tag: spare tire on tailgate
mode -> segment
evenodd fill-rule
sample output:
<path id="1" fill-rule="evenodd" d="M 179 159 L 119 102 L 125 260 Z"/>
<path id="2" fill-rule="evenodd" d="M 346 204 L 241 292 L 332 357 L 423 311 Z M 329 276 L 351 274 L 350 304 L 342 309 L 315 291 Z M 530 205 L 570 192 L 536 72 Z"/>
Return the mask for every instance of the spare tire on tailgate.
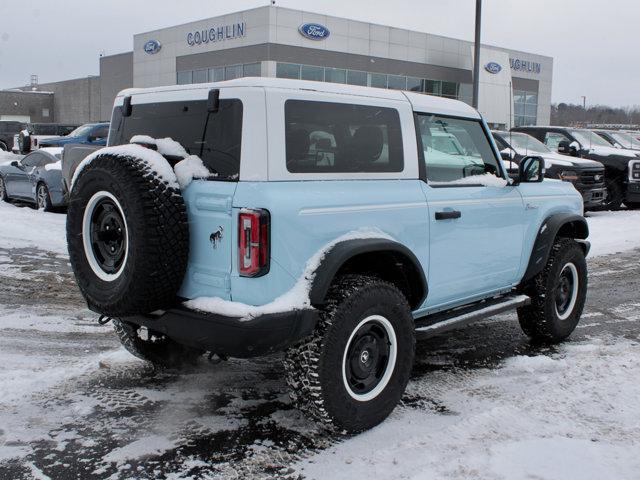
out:
<path id="1" fill-rule="evenodd" d="M 124 148 L 116 147 L 102 149 L 80 165 L 74 177 L 67 216 L 67 237 L 70 260 L 79 287 L 90 309 L 101 314 L 117 317 L 148 313 L 169 307 L 176 302 L 176 295 L 185 275 L 188 258 L 189 233 L 186 208 L 172 168 L 160 154 L 137 145 L 129 145 Z"/>

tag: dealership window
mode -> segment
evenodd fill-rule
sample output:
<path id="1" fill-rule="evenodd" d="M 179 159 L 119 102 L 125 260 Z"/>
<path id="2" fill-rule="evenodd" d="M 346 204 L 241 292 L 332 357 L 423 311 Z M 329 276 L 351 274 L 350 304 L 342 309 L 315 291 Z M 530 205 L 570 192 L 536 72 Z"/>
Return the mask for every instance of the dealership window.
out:
<path id="1" fill-rule="evenodd" d="M 194 70 L 193 75 L 193 82 L 191 83 L 206 83 L 208 80 L 208 72 L 205 68 L 200 70 Z"/>
<path id="2" fill-rule="evenodd" d="M 472 84 L 451 82 L 398 75 L 393 75 L 355 70 L 348 70 L 335 68 L 286 63 L 276 63 L 276 77 L 283 78 L 323 81 L 335 83 L 346 83 L 352 85 L 368 86 L 378 88 L 385 88 L 401 90 L 406 90 L 451 98 L 459 99 L 471 105 Z"/>
<path id="3" fill-rule="evenodd" d="M 225 67 L 225 80 L 228 80 L 242 77 L 243 75 L 243 66 L 241 65 L 231 65 L 233 66 L 229 66 Z"/>
<path id="4" fill-rule="evenodd" d="M 514 122 L 516 126 L 536 125 L 537 121 L 537 116 L 538 96 L 537 92 L 520 90 L 514 90 L 513 96 L 514 108 Z"/>
<path id="5" fill-rule="evenodd" d="M 180 85 L 193 83 L 193 71 L 189 70 L 190 71 L 181 71 L 177 72 L 177 83 Z"/>
<path id="6" fill-rule="evenodd" d="M 224 67 L 217 67 L 213 68 L 209 68 L 209 81 L 212 82 L 223 81 L 224 79 Z"/>
<path id="7" fill-rule="evenodd" d="M 245 64 L 243 66 L 243 76 L 246 77 L 260 77 L 261 75 L 261 63 L 259 62 L 255 62 L 257 63 Z"/>
<path id="8" fill-rule="evenodd" d="M 287 169 L 293 173 L 392 172 L 403 171 L 403 153 L 402 138 L 399 115 L 396 109 L 352 104 L 296 100 L 287 100 L 285 104 L 286 156 Z"/>

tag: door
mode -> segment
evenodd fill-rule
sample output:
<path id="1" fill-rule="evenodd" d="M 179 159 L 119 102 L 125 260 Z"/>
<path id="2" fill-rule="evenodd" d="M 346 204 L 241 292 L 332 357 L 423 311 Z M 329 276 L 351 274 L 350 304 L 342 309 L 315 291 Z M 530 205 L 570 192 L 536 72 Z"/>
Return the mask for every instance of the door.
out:
<path id="1" fill-rule="evenodd" d="M 509 287 L 515 282 L 520 267 L 523 245 L 524 224 L 523 220 L 524 206 L 520 193 L 503 178 L 496 154 L 489 140 L 489 134 L 481 121 L 443 117 L 435 115 L 418 115 L 417 119 L 426 167 L 426 182 L 423 187 L 429 209 L 430 255 L 428 274 L 429 294 L 425 307 L 436 308 L 461 304 Z M 449 147 L 445 152 L 443 138 L 455 139 L 455 144 L 463 146 L 459 152 Z"/>
<path id="2" fill-rule="evenodd" d="M 36 177 L 37 169 L 49 160 L 37 151 L 24 157 L 21 162 L 22 168 L 21 173 L 17 178 L 18 181 L 16 185 L 18 191 L 17 195 L 21 196 L 35 201 Z"/>

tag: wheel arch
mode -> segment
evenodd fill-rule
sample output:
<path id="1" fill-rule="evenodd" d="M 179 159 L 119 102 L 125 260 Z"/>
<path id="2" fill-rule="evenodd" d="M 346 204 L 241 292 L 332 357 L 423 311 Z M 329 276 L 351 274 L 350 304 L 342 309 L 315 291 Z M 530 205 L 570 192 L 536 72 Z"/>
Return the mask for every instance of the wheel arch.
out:
<path id="1" fill-rule="evenodd" d="M 524 282 L 531 279 L 543 269 L 546 263 L 556 238 L 570 238 L 578 240 L 586 256 L 591 245 L 586 240 L 589 234 L 589 228 L 585 218 L 579 215 L 568 213 L 560 213 L 552 215 L 544 220 L 539 228 L 526 271 L 521 281 Z"/>
<path id="2" fill-rule="evenodd" d="M 425 274 L 419 261 L 412 251 L 405 246 L 393 240 L 381 238 L 347 240 L 337 244 L 330 249 L 324 257 L 315 272 L 309 296 L 312 305 L 324 305 L 330 286 L 339 276 L 349 273 L 358 273 L 370 275 L 392 283 L 398 287 L 406 297 L 412 309 L 419 307 L 424 301 L 428 293 L 428 288 Z"/>

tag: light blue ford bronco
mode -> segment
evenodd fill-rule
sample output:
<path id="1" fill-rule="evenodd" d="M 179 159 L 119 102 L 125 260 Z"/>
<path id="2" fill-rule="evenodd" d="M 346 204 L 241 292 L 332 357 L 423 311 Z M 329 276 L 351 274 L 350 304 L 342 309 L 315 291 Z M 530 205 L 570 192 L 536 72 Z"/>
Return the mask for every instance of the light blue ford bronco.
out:
<path id="1" fill-rule="evenodd" d="M 412 93 L 333 84 L 264 78 L 246 78 L 221 83 L 125 90 L 115 100 L 108 146 L 91 154 L 74 170 L 67 224 L 69 254 L 78 284 L 91 310 L 114 320 L 115 330 L 126 348 L 138 357 L 166 367 L 193 360 L 205 353 L 219 357 L 253 357 L 284 350 L 287 381 L 295 404 L 316 419 L 340 431 L 359 432 L 383 421 L 401 399 L 411 373 L 416 339 L 433 335 L 515 308 L 523 331 L 535 341 L 559 342 L 572 333 L 582 314 L 587 288 L 588 227 L 582 215 L 582 198 L 570 183 L 544 179 L 544 161 L 538 157 L 525 157 L 513 179 L 507 175 L 489 130 L 477 111 L 458 101 Z"/>

